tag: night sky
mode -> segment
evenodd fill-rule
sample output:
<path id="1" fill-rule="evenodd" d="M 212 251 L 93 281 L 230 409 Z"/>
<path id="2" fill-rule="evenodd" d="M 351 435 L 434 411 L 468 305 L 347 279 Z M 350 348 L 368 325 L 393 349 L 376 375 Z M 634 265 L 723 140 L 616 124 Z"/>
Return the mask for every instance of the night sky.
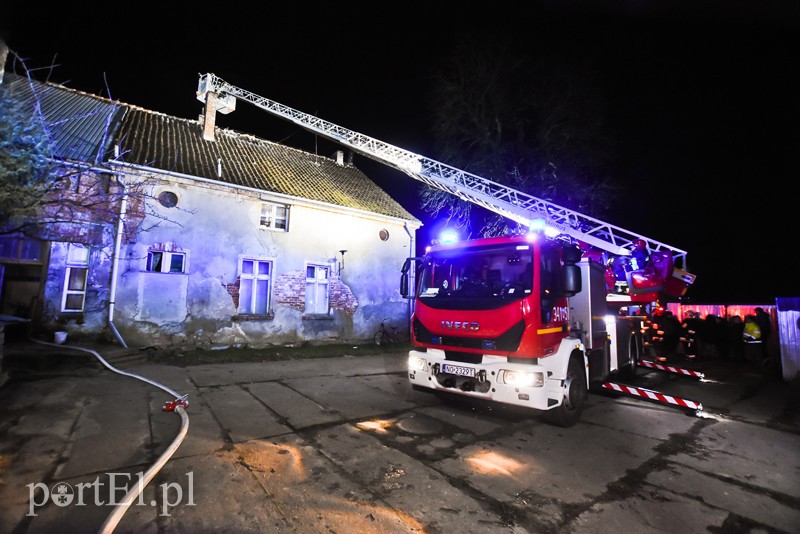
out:
<path id="1" fill-rule="evenodd" d="M 689 270 L 698 276 L 688 295 L 694 303 L 773 304 L 776 297 L 800 296 L 796 255 L 799 226 L 793 215 L 800 210 L 795 184 L 800 176 L 800 82 L 800 8 L 797 2 L 719 0 L 686 2 L 632 1 L 609 2 L 524 2 L 525 10 L 492 2 L 492 14 L 455 4 L 450 7 L 415 7 L 415 3 L 323 4 L 316 8 L 238 7 L 235 1 L 181 9 L 147 2 L 63 8 L 70 13 L 48 12 L 33 2 L 0 10 L 0 38 L 34 70 L 35 77 L 182 118 L 197 118 L 203 106 L 195 97 L 199 74 L 211 72 L 234 85 L 345 127 L 434 159 L 429 97 L 432 73 L 457 38 L 465 33 L 518 36 L 532 56 L 556 49 L 565 57 L 591 58 L 602 78 L 609 125 L 617 148 L 613 176 L 626 190 L 604 221 L 687 251 Z M 232 115 L 218 115 L 217 125 L 330 156 L 336 147 L 241 101 Z M 436 225 L 417 205 L 415 180 L 358 156 L 354 162 L 430 228 Z"/>

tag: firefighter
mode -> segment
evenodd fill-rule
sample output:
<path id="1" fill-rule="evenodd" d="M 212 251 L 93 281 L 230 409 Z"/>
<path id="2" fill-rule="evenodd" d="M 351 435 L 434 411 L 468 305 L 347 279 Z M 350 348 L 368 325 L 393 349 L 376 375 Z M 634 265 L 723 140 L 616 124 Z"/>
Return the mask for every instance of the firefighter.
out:
<path id="1" fill-rule="evenodd" d="M 744 324 L 740 315 L 733 315 L 727 319 L 727 327 L 729 358 L 734 361 L 739 362 L 744 361 L 744 349 L 743 336 Z"/>
<path id="2" fill-rule="evenodd" d="M 697 332 L 699 327 L 698 322 L 700 319 L 697 313 L 693 310 L 687 310 L 683 321 L 681 325 L 681 334 L 680 341 L 683 345 L 683 352 L 688 359 L 695 359 L 697 356 Z"/>
<path id="3" fill-rule="evenodd" d="M 663 361 L 667 359 L 660 354 L 664 331 L 661 328 L 661 320 L 664 310 L 661 306 L 656 306 L 643 322 L 641 330 L 645 349 L 651 356 Z"/>
<path id="4" fill-rule="evenodd" d="M 756 320 L 756 316 L 752 314 L 748 314 L 745 318 L 743 332 L 743 341 L 745 345 L 745 352 L 744 357 L 746 361 L 760 365 L 762 361 L 762 344 L 763 342 L 761 330 Z"/>
<path id="5" fill-rule="evenodd" d="M 765 360 L 769 359 L 768 345 L 771 332 L 771 319 L 769 314 L 765 312 L 762 307 L 756 307 L 754 320 L 758 324 L 761 334 L 761 340 L 762 358 Z"/>
<path id="6" fill-rule="evenodd" d="M 661 334 L 660 351 L 665 356 L 674 354 L 678 347 L 680 338 L 680 324 L 674 314 L 671 311 L 667 310 L 663 313 L 660 325 L 660 332 L 664 332 Z"/>
<path id="7" fill-rule="evenodd" d="M 650 255 L 645 241 L 641 239 L 633 240 L 634 247 L 631 253 L 633 261 L 633 270 L 642 270 L 649 262 Z"/>

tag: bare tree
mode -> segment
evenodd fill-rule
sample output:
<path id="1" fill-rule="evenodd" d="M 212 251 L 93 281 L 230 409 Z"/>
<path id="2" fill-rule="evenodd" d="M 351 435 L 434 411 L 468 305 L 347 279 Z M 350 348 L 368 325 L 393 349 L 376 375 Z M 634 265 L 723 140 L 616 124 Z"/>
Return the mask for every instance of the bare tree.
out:
<path id="1" fill-rule="evenodd" d="M 125 232 L 146 231 L 140 225 L 146 215 L 154 217 L 155 224 L 168 220 L 150 208 L 151 190 L 158 177 L 144 177 L 123 183 L 119 178 L 105 151 L 111 144 L 107 142 L 100 143 L 96 153 L 87 158 L 70 157 L 71 147 L 56 146 L 58 119 L 46 117 L 37 93 L 38 82 L 34 80 L 24 61 L 12 51 L 8 51 L 29 85 L 24 96 L 14 91 L 8 81 L 0 78 L 0 234 L 24 234 L 35 238 L 64 240 L 68 238 L 90 245 L 106 242 L 103 232 L 116 230 L 122 212 L 123 198 L 125 202 Z M 103 132 L 97 132 L 101 138 L 110 140 L 112 135 L 110 118 L 119 106 L 109 99 L 95 109 L 80 116 L 72 116 L 69 120 L 87 119 L 93 113 L 104 119 Z M 114 158 L 121 159 L 125 154 L 116 154 Z"/>
<path id="2" fill-rule="evenodd" d="M 451 55 L 446 58 L 435 78 L 432 103 L 437 150 L 444 162 L 551 202 L 597 217 L 609 208 L 616 189 L 606 174 L 606 167 L 613 150 L 603 130 L 604 107 L 597 82 L 589 65 L 580 65 L 543 53 L 532 55 L 525 52 L 524 46 L 509 37 L 471 34 L 457 43 Z M 516 224 L 496 215 L 475 212 L 473 206 L 446 193 L 426 187 L 421 190 L 422 207 L 432 215 L 446 214 L 455 225 L 468 228 L 477 221 L 481 235 L 499 235 L 520 230 Z"/>

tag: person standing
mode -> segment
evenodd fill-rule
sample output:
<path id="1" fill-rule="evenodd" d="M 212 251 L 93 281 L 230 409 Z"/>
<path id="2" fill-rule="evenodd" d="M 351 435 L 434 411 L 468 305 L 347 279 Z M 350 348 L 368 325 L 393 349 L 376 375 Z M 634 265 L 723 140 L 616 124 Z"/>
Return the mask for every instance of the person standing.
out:
<path id="1" fill-rule="evenodd" d="M 687 310 L 685 314 L 685 318 L 681 326 L 681 336 L 680 340 L 683 344 L 683 349 L 685 356 L 689 359 L 694 359 L 697 355 L 697 332 L 700 328 L 698 324 L 700 320 L 697 314 L 694 310 Z"/>
<path id="2" fill-rule="evenodd" d="M 701 322 L 700 328 L 698 332 L 698 358 L 709 359 L 716 359 L 720 357 L 721 353 L 718 316 L 714 314 L 709 313 Z"/>
<path id="3" fill-rule="evenodd" d="M 761 345 L 762 359 L 765 360 L 769 358 L 769 352 L 768 347 L 771 331 L 771 318 L 762 307 L 755 307 L 755 321 L 758 325 L 761 333 Z"/>
<path id="4" fill-rule="evenodd" d="M 745 316 L 743 327 L 744 357 L 745 361 L 759 365 L 761 364 L 760 358 L 762 357 L 762 338 L 760 328 L 757 322 L 755 314 L 749 314 Z"/>
<path id="5" fill-rule="evenodd" d="M 675 353 L 679 345 L 681 325 L 677 319 L 671 311 L 665 310 L 660 321 L 660 351 L 662 356 L 669 356 Z"/>
<path id="6" fill-rule="evenodd" d="M 729 358 L 734 361 L 740 362 L 744 361 L 743 333 L 744 325 L 742 318 L 738 315 L 734 315 L 728 318 L 727 325 L 728 342 Z"/>

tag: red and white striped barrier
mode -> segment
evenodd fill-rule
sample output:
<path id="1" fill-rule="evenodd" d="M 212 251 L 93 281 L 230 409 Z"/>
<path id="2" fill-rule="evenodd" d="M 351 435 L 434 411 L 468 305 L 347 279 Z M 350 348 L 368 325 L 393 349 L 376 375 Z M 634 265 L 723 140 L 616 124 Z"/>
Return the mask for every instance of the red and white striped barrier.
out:
<path id="1" fill-rule="evenodd" d="M 638 366 L 656 369 L 669 372 L 690 376 L 701 379 L 705 378 L 704 373 L 676 367 L 661 364 L 646 360 L 641 360 Z"/>
<path id="2" fill-rule="evenodd" d="M 642 397 L 650 400 L 674 405 L 695 410 L 698 412 L 702 412 L 702 404 L 689 400 L 674 397 L 650 390 L 642 388 L 637 388 L 620 384 L 607 382 L 602 385 L 603 388 L 626 394 Z"/>

